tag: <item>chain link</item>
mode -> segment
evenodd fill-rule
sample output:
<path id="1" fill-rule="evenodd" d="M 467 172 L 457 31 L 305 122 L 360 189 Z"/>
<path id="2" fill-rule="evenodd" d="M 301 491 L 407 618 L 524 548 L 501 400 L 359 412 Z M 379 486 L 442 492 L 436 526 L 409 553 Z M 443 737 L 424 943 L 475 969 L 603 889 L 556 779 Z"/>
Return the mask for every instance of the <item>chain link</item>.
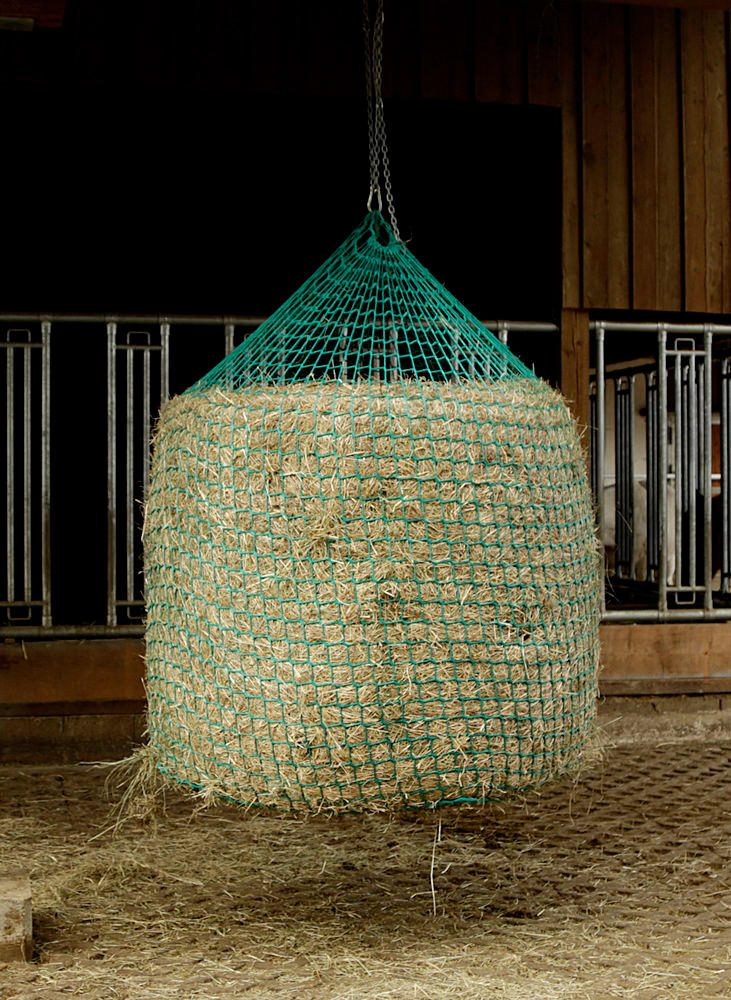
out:
<path id="1" fill-rule="evenodd" d="M 384 0 L 377 0 L 375 18 L 371 27 L 370 0 L 363 0 L 363 27 L 365 46 L 365 63 L 369 145 L 370 187 L 367 205 L 369 212 L 372 208 L 375 197 L 379 212 L 383 206 L 381 183 L 382 175 L 391 227 L 397 240 L 401 239 L 396 219 L 392 188 L 382 92 Z"/>

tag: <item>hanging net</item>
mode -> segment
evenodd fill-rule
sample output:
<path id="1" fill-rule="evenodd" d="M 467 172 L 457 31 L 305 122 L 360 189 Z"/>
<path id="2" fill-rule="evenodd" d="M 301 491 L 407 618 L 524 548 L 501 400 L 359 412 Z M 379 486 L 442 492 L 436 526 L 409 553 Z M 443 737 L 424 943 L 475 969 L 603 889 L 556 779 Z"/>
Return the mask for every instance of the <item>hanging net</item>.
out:
<path id="1" fill-rule="evenodd" d="M 303 810 L 377 810 L 489 799 L 541 783 L 576 762 L 594 715 L 598 650 L 598 557 L 583 455 L 575 426 L 560 396 L 525 367 L 425 270 L 377 212 L 373 212 L 290 299 L 204 378 L 164 407 L 157 431 L 146 522 L 147 648 L 150 740 L 161 770 L 181 782 L 242 803 Z"/>

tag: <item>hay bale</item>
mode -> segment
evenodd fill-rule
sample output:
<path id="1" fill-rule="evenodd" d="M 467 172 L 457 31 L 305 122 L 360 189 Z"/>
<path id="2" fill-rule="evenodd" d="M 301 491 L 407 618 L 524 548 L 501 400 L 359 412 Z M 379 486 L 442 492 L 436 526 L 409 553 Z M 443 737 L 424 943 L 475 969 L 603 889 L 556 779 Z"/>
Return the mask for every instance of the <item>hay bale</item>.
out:
<path id="1" fill-rule="evenodd" d="M 150 739 L 162 770 L 181 782 L 245 803 L 294 809 L 367 810 L 490 798 L 540 783 L 575 762 L 594 715 L 598 650 L 597 547 L 580 443 L 564 402 L 541 382 L 516 379 L 493 384 L 313 382 L 183 394 L 164 407 L 158 427 L 145 532 L 148 612 L 147 645 Z"/>

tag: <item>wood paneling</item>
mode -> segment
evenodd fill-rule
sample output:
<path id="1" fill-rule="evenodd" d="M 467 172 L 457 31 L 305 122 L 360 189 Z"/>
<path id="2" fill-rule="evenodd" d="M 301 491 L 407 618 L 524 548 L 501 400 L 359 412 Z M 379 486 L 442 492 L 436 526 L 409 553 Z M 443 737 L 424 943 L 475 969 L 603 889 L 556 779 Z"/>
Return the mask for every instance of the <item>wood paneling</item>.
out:
<path id="1" fill-rule="evenodd" d="M 523 104 L 528 81 L 525 76 L 525 25 L 522 13 L 522 4 L 509 0 L 488 3 L 477 1 L 475 5 L 474 38 L 475 54 L 474 58 L 475 96 L 476 100 L 508 104 Z"/>
<path id="2" fill-rule="evenodd" d="M 582 36 L 582 73 L 584 98 L 582 106 L 583 154 L 583 305 L 588 308 L 600 306 L 610 300 L 619 308 L 628 308 L 630 303 L 630 215 L 626 64 L 627 52 L 625 12 L 621 9 L 601 8 L 588 18 L 584 12 Z"/>
<path id="3" fill-rule="evenodd" d="M 556 107 L 560 106 L 561 98 L 560 27 L 560 16 L 555 4 L 548 4 L 543 0 L 528 0 L 526 9 L 525 32 L 525 64 L 527 76 L 527 100 L 529 104 Z"/>
<path id="4" fill-rule="evenodd" d="M 687 310 L 724 311 L 731 308 L 729 269 L 729 246 L 731 242 L 729 211 L 729 158 L 726 24 L 722 12 L 693 12 L 681 14 L 683 94 L 682 116 L 684 133 L 684 178 L 685 266 L 686 306 Z"/>
<path id="5" fill-rule="evenodd" d="M 731 241 L 729 147 L 727 15 L 720 11 L 681 11 L 649 7 L 581 4 L 581 63 L 578 68 L 563 54 L 562 109 L 569 127 L 576 109 L 580 134 L 564 136 L 564 169 L 574 170 L 569 145 L 575 139 L 582 152 L 579 210 L 564 215 L 564 305 L 598 309 L 624 309 L 723 313 L 731 308 Z M 567 78 L 578 72 L 577 99 Z M 578 234 L 582 258 L 577 262 L 573 252 Z"/>
<path id="6" fill-rule="evenodd" d="M 562 215 L 562 303 L 564 308 L 579 308 L 582 304 L 582 256 L 581 243 L 582 219 L 580 181 L 581 176 L 580 153 L 580 94 L 578 83 L 580 76 L 580 65 L 577 55 L 577 39 L 579 35 L 578 11 L 572 5 L 565 5 L 560 11 L 559 34 L 559 50 L 562 69 L 561 82 Z"/>
<path id="7" fill-rule="evenodd" d="M 731 665 L 728 654 L 731 637 L 731 625 L 727 623 L 677 624 L 649 625 L 602 625 L 600 631 L 602 670 L 599 684 L 604 693 L 630 693 L 634 684 L 636 693 L 673 692 L 731 691 Z"/>
<path id="8" fill-rule="evenodd" d="M 590 421 L 588 384 L 589 386 L 590 332 L 589 314 L 586 310 L 564 309 L 561 314 L 560 337 L 561 363 L 561 391 L 568 401 L 573 414 L 581 429 L 587 428 Z"/>
<path id="9" fill-rule="evenodd" d="M 637 309 L 682 309 L 681 242 L 680 127 L 677 66 L 676 15 L 673 11 L 636 8 L 629 12 L 630 36 L 632 204 L 632 287 L 631 306 Z"/>
<path id="10" fill-rule="evenodd" d="M 140 640 L 123 639 L 81 641 L 66 640 L 0 644 L 0 701 L 9 715 L 14 705 L 83 702 L 123 702 L 144 700 L 145 694 L 142 678 L 144 673 L 144 643 Z"/>

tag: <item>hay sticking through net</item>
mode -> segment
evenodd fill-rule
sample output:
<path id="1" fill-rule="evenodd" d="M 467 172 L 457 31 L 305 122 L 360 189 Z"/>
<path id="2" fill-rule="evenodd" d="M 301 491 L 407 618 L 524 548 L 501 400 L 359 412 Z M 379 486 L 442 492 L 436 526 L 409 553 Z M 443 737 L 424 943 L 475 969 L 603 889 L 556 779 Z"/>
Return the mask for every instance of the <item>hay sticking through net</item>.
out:
<path id="1" fill-rule="evenodd" d="M 482 800 L 539 784 L 576 762 L 594 716 L 597 656 L 597 553 L 583 458 L 575 427 L 561 398 L 527 372 L 495 381 L 306 381 L 236 385 L 230 376 L 177 398 L 163 410 L 157 434 L 146 529 L 149 728 L 160 768 L 177 780 L 238 802 L 293 809 L 370 810 Z"/>

